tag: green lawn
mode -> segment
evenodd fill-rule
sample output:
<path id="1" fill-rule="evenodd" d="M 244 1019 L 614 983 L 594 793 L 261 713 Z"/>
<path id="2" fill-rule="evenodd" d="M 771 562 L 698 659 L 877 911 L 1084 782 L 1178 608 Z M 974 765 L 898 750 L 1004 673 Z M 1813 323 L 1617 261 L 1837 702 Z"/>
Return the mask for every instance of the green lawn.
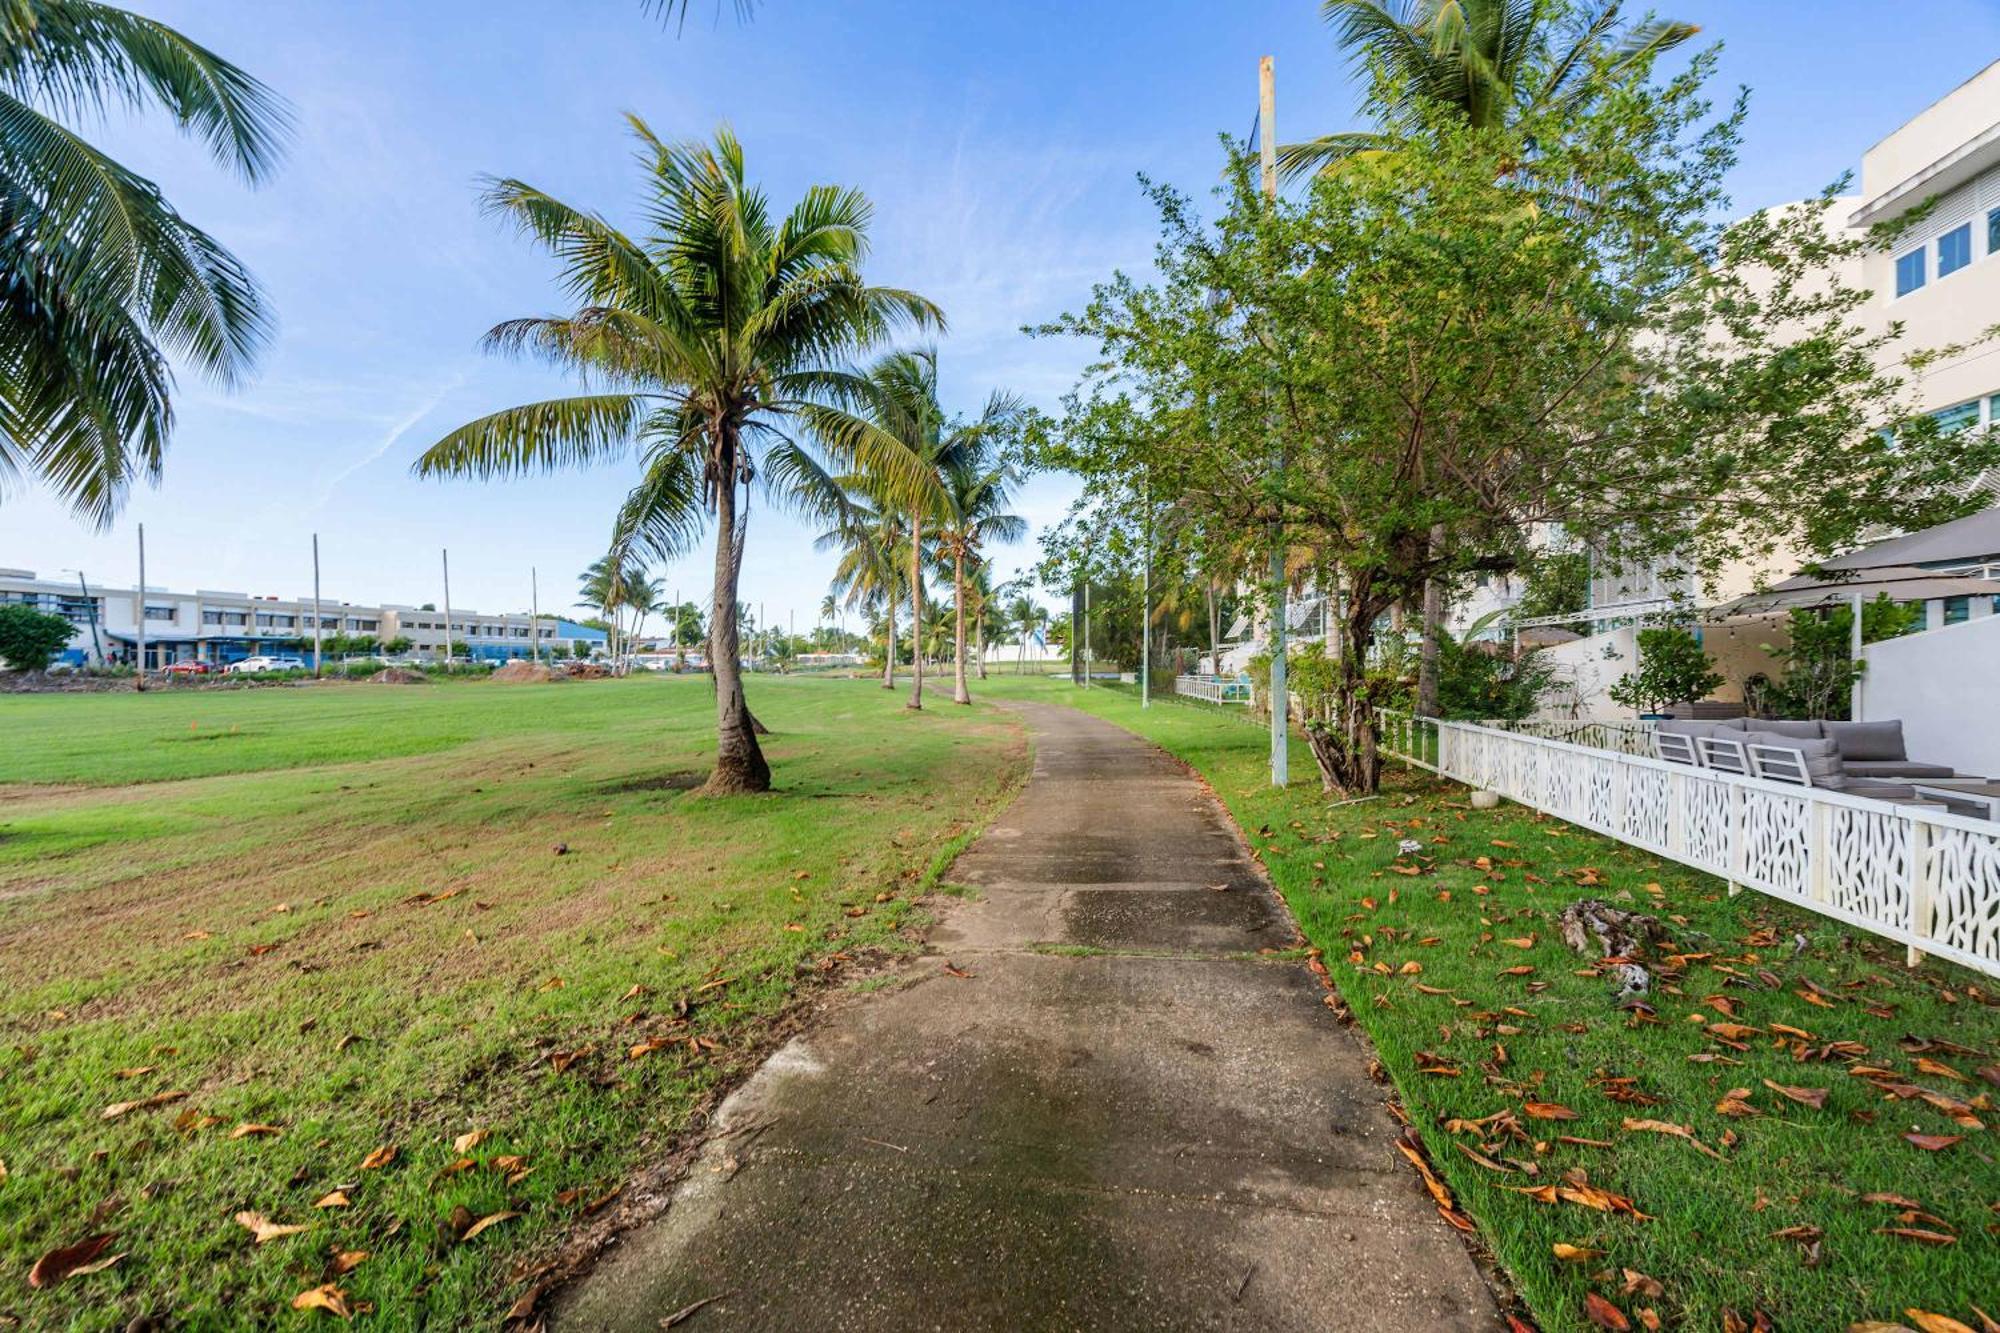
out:
<path id="1" fill-rule="evenodd" d="M 1394 774 L 1382 799 L 1329 809 L 1303 743 L 1293 744 L 1291 790 L 1268 787 L 1266 732 L 1210 705 L 1165 701 L 1142 713 L 1131 690 L 1008 685 L 1081 706 L 1160 743 L 1205 776 L 1251 839 L 1393 1082 L 1438 1171 L 1545 1330 L 1586 1328 L 1585 1299 L 1594 1293 L 1640 1329 L 1649 1310 L 1668 1328 L 1745 1329 L 1761 1310 L 1783 1330 L 1841 1329 L 1856 1319 L 1914 1325 L 1909 1308 L 1948 1315 L 1980 1328 L 1975 1306 L 2000 1319 L 2000 1143 L 1991 1102 L 2000 1059 L 2000 1015 L 1993 981 L 1934 963 L 1906 972 L 1899 948 L 1750 893 L 1730 899 L 1719 881 L 1508 805 L 1488 814 L 1468 809 L 1464 789 Z M 1690 959 L 1656 998 L 1657 1016 L 1631 1018 L 1609 1003 L 1610 985 L 1561 944 L 1555 917 L 1566 903 L 1593 895 L 1661 916 Z M 1916 1098 L 1891 1099 L 1857 1071 L 1967 1102 L 1974 1129 Z M 1528 1191 L 1587 1185 L 1629 1198 L 1646 1220 Z M 1679 1135 L 1625 1127 L 1628 1119 L 1685 1127 L 1714 1157 Z M 1904 1133 L 1963 1137 L 1940 1151 L 1913 1147 Z M 1721 1115 L 1717 1108 L 1737 1088 L 1753 1115 Z M 1528 1103 L 1564 1108 L 1576 1119 L 1536 1119 Z M 1774 1092 L 1765 1079 L 1817 1100 L 1816 1108 Z M 1424 845 L 1414 857 L 1397 853 L 1405 837 Z M 1557 1259 L 1557 1244 L 1597 1252 Z"/>
<path id="2" fill-rule="evenodd" d="M 871 682 L 757 678 L 749 685 L 782 791 L 724 801 L 690 795 L 712 753 L 713 696 L 701 677 L 509 687 L 485 682 L 88 696 L 0 696 L 0 1312 L 40 1328 L 116 1329 L 148 1313 L 192 1329 L 294 1322 L 292 1299 L 327 1282 L 385 1327 L 493 1327 L 560 1239 L 670 1145 L 719 1083 L 751 1066 L 804 983 L 856 984 L 869 951 L 907 948 L 915 896 L 1023 777 L 1020 731 L 993 710 L 938 707 L 916 716 Z M 113 1266 L 34 1291 L 25 1280 L 38 1255 L 107 1232 Z M 255 1244 L 239 1212 L 303 1230 Z"/>

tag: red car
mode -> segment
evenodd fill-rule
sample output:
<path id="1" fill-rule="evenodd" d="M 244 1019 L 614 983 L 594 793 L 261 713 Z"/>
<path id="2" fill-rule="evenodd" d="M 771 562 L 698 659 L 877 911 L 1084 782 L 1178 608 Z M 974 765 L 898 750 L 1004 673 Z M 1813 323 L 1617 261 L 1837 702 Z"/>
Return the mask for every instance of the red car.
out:
<path id="1" fill-rule="evenodd" d="M 196 660 L 184 660 L 170 664 L 162 669 L 164 674 L 182 676 L 196 676 L 212 674 L 215 670 L 214 666 L 208 662 Z"/>

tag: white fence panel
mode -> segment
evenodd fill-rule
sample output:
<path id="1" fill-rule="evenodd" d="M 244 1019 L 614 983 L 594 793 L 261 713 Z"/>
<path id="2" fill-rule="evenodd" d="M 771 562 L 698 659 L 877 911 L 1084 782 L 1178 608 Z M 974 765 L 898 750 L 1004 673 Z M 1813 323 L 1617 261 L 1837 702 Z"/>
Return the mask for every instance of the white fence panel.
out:
<path id="1" fill-rule="evenodd" d="M 1902 943 L 1913 961 L 1927 953 L 2000 977 L 2000 823 L 1668 763 L 1650 757 L 1484 725 L 1433 721 L 1385 711 L 1378 718 L 1383 752 L 1584 827 Z"/>

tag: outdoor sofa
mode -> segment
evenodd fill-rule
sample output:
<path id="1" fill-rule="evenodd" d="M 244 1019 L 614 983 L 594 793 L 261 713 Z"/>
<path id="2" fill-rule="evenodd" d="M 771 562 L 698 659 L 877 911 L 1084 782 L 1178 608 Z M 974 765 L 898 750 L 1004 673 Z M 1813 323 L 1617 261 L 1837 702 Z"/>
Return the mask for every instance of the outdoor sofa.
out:
<path id="1" fill-rule="evenodd" d="M 1911 760 L 1906 753 L 1901 720 L 1854 722 L 1736 718 L 1721 720 L 1662 720 L 1655 731 L 1655 752 L 1662 760 L 1890 802 L 1935 805 L 1936 800 L 1919 795 L 1909 783 L 1963 777 L 1950 767 Z"/>

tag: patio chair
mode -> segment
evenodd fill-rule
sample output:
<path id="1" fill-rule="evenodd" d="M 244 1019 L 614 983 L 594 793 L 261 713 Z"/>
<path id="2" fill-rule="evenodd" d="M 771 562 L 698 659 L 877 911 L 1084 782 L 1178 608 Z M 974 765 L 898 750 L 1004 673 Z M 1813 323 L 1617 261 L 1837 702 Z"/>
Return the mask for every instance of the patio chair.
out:
<path id="1" fill-rule="evenodd" d="M 1666 762 L 1696 767 L 1700 767 L 1701 761 L 1695 748 L 1694 737 L 1676 732 L 1656 731 L 1653 736 L 1656 757 Z"/>
<path id="2" fill-rule="evenodd" d="M 1700 736 L 1695 738 L 1695 746 L 1703 767 L 1722 773 L 1750 776 L 1751 771 L 1743 740 L 1720 736 Z"/>
<path id="3" fill-rule="evenodd" d="M 1890 783 L 1859 781 L 1845 771 L 1837 742 L 1827 739 L 1814 740 L 1770 733 L 1748 732 L 1740 746 L 1748 765 L 1750 775 L 1763 780 L 1808 788 L 1817 787 L 1828 791 L 1915 808 L 1944 810 L 1946 805 L 1936 799 L 1919 795 L 1912 786 Z"/>

